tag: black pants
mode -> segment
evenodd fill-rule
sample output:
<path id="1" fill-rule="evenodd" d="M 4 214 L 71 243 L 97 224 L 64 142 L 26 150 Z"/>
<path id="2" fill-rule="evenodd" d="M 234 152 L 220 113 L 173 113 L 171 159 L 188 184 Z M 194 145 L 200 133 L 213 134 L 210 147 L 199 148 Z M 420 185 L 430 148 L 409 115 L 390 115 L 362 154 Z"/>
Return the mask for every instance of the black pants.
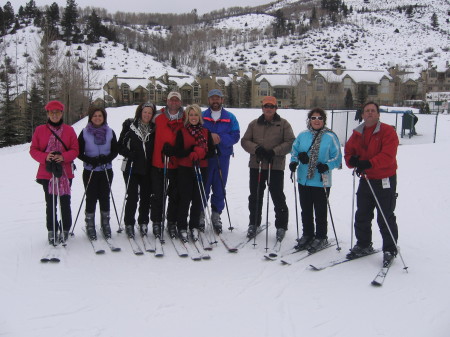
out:
<path id="1" fill-rule="evenodd" d="M 261 217 L 264 193 L 266 186 L 266 182 L 268 178 L 268 170 L 261 170 L 261 175 L 259 178 L 259 170 L 250 168 L 250 184 L 249 209 L 249 224 L 259 226 L 261 223 Z M 288 225 L 288 219 L 289 215 L 284 192 L 284 170 L 271 170 L 269 190 L 274 205 L 275 217 L 275 227 L 287 229 Z M 259 182 L 259 192 L 258 189 L 258 180 Z"/>
<path id="2" fill-rule="evenodd" d="M 355 233 L 358 245 L 365 247 L 372 243 L 372 234 L 371 223 L 374 216 L 374 209 L 377 208 L 377 221 L 383 241 L 383 251 L 395 251 L 395 244 L 390 234 L 382 215 L 379 210 L 369 186 L 365 178 L 361 178 L 357 193 L 357 210 L 355 214 Z M 380 204 L 382 210 L 388 222 L 389 227 L 397 243 L 398 238 L 398 229 L 394 212 L 396 205 L 397 194 L 396 191 L 396 175 L 389 178 L 390 188 L 383 188 L 382 184 L 382 180 L 370 180 L 371 185 Z"/>
<path id="3" fill-rule="evenodd" d="M 161 222 L 162 220 L 163 209 L 164 189 L 164 170 L 160 168 L 152 167 L 151 174 L 151 178 L 153 191 L 154 195 L 152 201 L 152 207 L 151 218 L 152 222 Z M 167 169 L 167 185 L 166 197 L 168 198 L 167 211 L 167 220 L 171 222 L 177 222 L 177 207 L 178 203 L 177 180 L 177 169 Z"/>
<path id="4" fill-rule="evenodd" d="M 97 200 L 99 201 L 100 209 L 102 211 L 110 211 L 110 184 L 112 184 L 113 178 L 113 172 L 111 168 L 106 171 L 91 171 L 85 169 L 83 172 L 83 180 L 84 186 L 86 190 L 86 205 L 85 209 L 86 213 L 95 213 Z M 106 174 L 108 174 L 108 178 L 107 178 Z"/>
<path id="5" fill-rule="evenodd" d="M 125 210 L 124 221 L 125 225 L 135 225 L 135 215 L 139 201 L 138 220 L 138 224 L 149 224 L 149 218 L 151 194 L 151 177 L 150 173 L 144 175 L 134 174 L 129 175 L 125 173 L 123 174 L 126 185 L 128 181 L 127 196 Z"/>
<path id="6" fill-rule="evenodd" d="M 59 197 L 48 192 L 48 187 L 50 180 L 41 179 L 38 181 L 42 184 L 45 195 L 46 207 L 46 226 L 48 231 L 54 231 L 53 216 L 55 216 L 55 230 L 57 233 L 60 229 L 58 223 L 57 211 L 58 199 L 60 200 L 61 206 L 61 213 L 62 227 L 63 231 L 69 231 L 72 225 L 71 202 L 71 195 L 63 195 Z M 72 184 L 72 180 L 69 178 L 70 185 Z M 52 206 L 54 201 L 55 207 Z"/>
<path id="7" fill-rule="evenodd" d="M 302 211 L 301 213 L 303 229 L 303 235 L 310 236 L 314 236 L 320 239 L 324 239 L 327 238 L 327 196 L 323 187 L 305 186 L 298 183 L 299 197 Z M 316 232 L 314 229 L 314 216 L 315 214 Z M 327 193 L 329 196 L 330 190 L 328 186 Z"/>
<path id="8" fill-rule="evenodd" d="M 189 214 L 189 228 L 199 228 L 200 213 L 203 208 L 197 177 L 193 167 L 178 167 L 178 201 L 177 224 L 178 230 L 186 230 L 188 225 L 187 220 Z M 205 185 L 207 168 L 201 168 L 202 181 Z M 190 213 L 189 210 L 189 205 L 190 207 Z"/>

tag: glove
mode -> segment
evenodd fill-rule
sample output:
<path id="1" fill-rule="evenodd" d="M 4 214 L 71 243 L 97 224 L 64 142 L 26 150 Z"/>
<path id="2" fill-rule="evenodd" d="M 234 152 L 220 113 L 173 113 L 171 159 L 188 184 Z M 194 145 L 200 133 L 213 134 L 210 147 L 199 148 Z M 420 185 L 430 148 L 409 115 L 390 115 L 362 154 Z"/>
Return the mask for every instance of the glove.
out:
<path id="1" fill-rule="evenodd" d="M 169 157 L 175 155 L 175 148 L 168 143 L 165 143 L 162 150 L 165 155 Z"/>
<path id="2" fill-rule="evenodd" d="M 292 162 L 289 164 L 289 168 L 291 172 L 296 172 L 297 166 L 298 166 L 298 162 L 294 162 L 296 161 Z"/>
<path id="3" fill-rule="evenodd" d="M 349 159 L 349 165 L 353 167 L 357 167 L 359 159 L 359 157 L 354 155 Z"/>
<path id="4" fill-rule="evenodd" d="M 97 157 L 98 159 L 98 164 L 101 165 L 105 165 L 109 162 L 107 157 L 104 155 L 102 154 Z"/>
<path id="5" fill-rule="evenodd" d="M 98 166 L 98 157 L 86 157 L 85 160 L 85 162 L 95 168 L 96 167 Z"/>
<path id="6" fill-rule="evenodd" d="M 192 162 L 197 162 L 199 159 L 199 157 L 197 153 L 196 152 L 192 152 L 189 154 L 189 158 L 190 158 Z"/>
<path id="7" fill-rule="evenodd" d="M 135 160 L 137 156 L 135 151 L 132 151 L 130 150 L 127 155 L 127 158 L 131 160 L 132 161 L 134 161 Z"/>
<path id="8" fill-rule="evenodd" d="M 306 152 L 301 152 L 298 154 L 298 158 L 302 164 L 308 164 L 309 162 L 309 157 Z"/>
<path id="9" fill-rule="evenodd" d="M 316 166 L 317 169 L 320 174 L 322 174 L 328 171 L 329 169 L 328 165 L 326 164 L 318 163 Z"/>
<path id="10" fill-rule="evenodd" d="M 274 151 L 273 150 L 273 149 L 266 151 L 265 158 L 269 161 L 267 162 L 272 162 L 273 158 L 275 155 Z"/>
<path id="11" fill-rule="evenodd" d="M 369 160 L 358 160 L 357 167 L 356 165 L 357 169 L 356 172 L 359 174 L 363 173 L 365 170 L 371 168 L 372 166 Z"/>
<path id="12" fill-rule="evenodd" d="M 257 148 L 256 148 L 255 152 L 256 156 L 262 159 L 262 158 L 266 157 L 266 151 L 263 147 L 259 147 Z"/>

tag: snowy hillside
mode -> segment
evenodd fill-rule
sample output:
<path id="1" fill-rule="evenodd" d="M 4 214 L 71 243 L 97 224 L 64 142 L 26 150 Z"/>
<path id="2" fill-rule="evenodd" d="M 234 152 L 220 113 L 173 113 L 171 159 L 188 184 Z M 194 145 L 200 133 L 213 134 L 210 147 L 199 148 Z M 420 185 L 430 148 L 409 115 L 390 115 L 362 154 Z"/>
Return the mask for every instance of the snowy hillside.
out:
<path id="1" fill-rule="evenodd" d="M 446 337 L 449 326 L 448 285 L 450 278 L 448 255 L 448 238 L 450 234 L 447 214 L 450 184 L 447 173 L 450 138 L 450 116 L 439 115 L 436 144 L 420 142 L 435 131 L 425 126 L 433 116 L 421 116 L 417 128 L 419 136 L 402 140 L 398 152 L 398 187 L 397 218 L 399 225 L 399 244 L 409 272 L 404 272 L 401 260 L 397 257 L 382 288 L 375 288 L 369 284 L 382 264 L 380 254 L 317 272 L 308 269 L 310 263 L 318 264 L 343 256 L 350 247 L 350 230 L 352 195 L 352 172 L 345 168 L 334 173 L 330 202 L 342 252 L 331 248 L 290 266 L 264 259 L 265 236 L 258 237 L 256 249 L 249 245 L 234 254 L 228 253 L 220 243 L 211 252 L 211 260 L 198 262 L 178 257 L 169 242 L 164 246 L 165 256 L 159 259 L 146 252 L 143 256 L 134 256 L 123 233 L 112 236 L 123 250 L 117 253 L 108 251 L 103 255 L 95 255 L 82 230 L 82 214 L 75 228 L 75 237 L 69 241 L 66 253 L 59 264 L 43 264 L 38 261 L 46 245 L 46 236 L 43 193 L 40 186 L 34 182 L 37 165 L 28 154 L 29 144 L 0 149 L 1 166 L 0 195 L 1 214 L 0 261 L 2 268 L 0 276 L 0 335 L 16 337 L 28 336 L 41 337 L 52 335 L 63 336 L 133 337 L 156 336 L 236 337 L 253 336 L 340 336 L 344 337 L 369 336 Z M 226 234 L 229 241 L 237 243 L 244 238 L 248 223 L 248 154 L 237 144 L 231 164 L 228 191 L 228 201 L 235 231 Z M 290 214 L 289 230 L 284 241 L 282 250 L 292 247 L 297 237 L 293 186 L 286 171 L 285 188 Z M 134 115 L 135 107 L 108 108 L 108 121 L 118 135 L 123 120 Z M 114 160 L 115 175 L 112 187 L 119 215 L 124 194 L 124 185 L 120 171 L 121 159 Z M 305 128 L 306 111 L 278 110 L 281 115 L 289 120 L 296 135 Z M 72 187 L 72 211 L 75 218 L 83 193 L 81 178 L 81 163 L 77 161 L 78 170 Z M 234 109 L 243 135 L 249 122 L 260 115 L 260 110 Z M 374 247 L 381 246 L 380 236 L 376 224 L 373 228 Z M 275 233 L 273 226 L 269 229 L 269 245 L 273 244 Z M 78 134 L 85 125 L 86 119 L 74 125 Z M 382 119 L 392 124 L 393 114 L 383 114 Z M 269 220 L 273 222 L 274 214 L 270 205 Z M 117 229 L 117 220 L 112 216 L 112 227 Z M 329 238 L 334 236 L 329 222 Z M 224 216 L 224 227 L 229 225 Z"/>

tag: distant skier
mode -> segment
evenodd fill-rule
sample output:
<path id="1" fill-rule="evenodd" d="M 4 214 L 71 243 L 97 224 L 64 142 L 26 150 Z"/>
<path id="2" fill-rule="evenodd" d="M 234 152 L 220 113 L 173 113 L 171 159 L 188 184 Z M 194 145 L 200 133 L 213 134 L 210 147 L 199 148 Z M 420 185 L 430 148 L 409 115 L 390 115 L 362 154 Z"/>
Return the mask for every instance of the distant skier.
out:
<path id="1" fill-rule="evenodd" d="M 248 208 L 250 213 L 247 237 L 252 238 L 256 235 L 257 229 L 260 226 L 264 192 L 270 167 L 270 179 L 269 190 L 274 204 L 275 214 L 275 227 L 277 228 L 276 237 L 278 241 L 283 240 L 286 231 L 288 227 L 288 221 L 289 213 L 284 192 L 284 179 L 285 157 L 290 151 L 295 138 L 291 125 L 277 113 L 277 101 L 275 97 L 271 96 L 266 96 L 262 102 L 262 115 L 258 118 L 250 123 L 244 135 L 241 140 L 241 145 L 250 155 L 249 168 L 250 166 L 250 192 Z M 261 166 L 262 172 L 261 177 L 258 173 Z"/>
<path id="2" fill-rule="evenodd" d="M 71 203 L 71 185 L 74 174 L 72 166 L 73 162 L 77 157 L 79 153 L 79 147 L 76 134 L 72 127 L 63 123 L 64 104 L 55 100 L 47 103 L 46 108 L 48 119 L 47 124 L 38 126 L 33 135 L 30 150 L 31 157 L 39 163 L 39 168 L 36 176 L 37 180 L 43 187 L 46 204 L 46 225 L 48 232 L 48 238 L 49 244 L 55 245 L 59 242 L 66 242 L 72 224 Z M 57 218 L 57 207 L 58 199 L 60 203 L 62 222 L 62 228 L 59 227 L 59 222 Z"/>
<path id="3" fill-rule="evenodd" d="M 397 179 L 396 173 L 397 167 L 396 155 L 399 142 L 395 129 L 390 125 L 380 122 L 379 105 L 373 102 L 368 102 L 363 107 L 362 117 L 364 122 L 355 129 L 345 146 L 345 160 L 348 168 L 356 168 L 356 173 L 362 175 L 360 181 L 357 193 L 357 209 L 355 215 L 355 233 L 357 242 L 346 257 L 353 258 L 368 254 L 373 252 L 371 224 L 376 206 L 376 202 L 364 175 L 368 178 L 388 222 L 387 224 L 378 210 L 377 220 L 383 240 L 384 263 L 392 260 L 397 254 L 396 244 L 398 237 L 398 229 L 394 212 L 396 203 L 397 195 L 396 191 Z M 388 227 L 389 226 L 395 240 L 391 236 Z"/>

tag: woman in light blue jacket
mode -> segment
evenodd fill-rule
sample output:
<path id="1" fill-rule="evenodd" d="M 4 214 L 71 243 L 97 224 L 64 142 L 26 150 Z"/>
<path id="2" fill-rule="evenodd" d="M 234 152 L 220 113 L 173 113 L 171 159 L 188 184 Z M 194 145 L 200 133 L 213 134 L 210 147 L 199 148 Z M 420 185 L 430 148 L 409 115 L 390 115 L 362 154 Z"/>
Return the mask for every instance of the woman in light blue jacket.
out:
<path id="1" fill-rule="evenodd" d="M 307 249 L 312 252 L 316 251 L 328 243 L 327 238 L 327 200 L 332 182 L 331 171 L 336 168 L 341 168 L 342 158 L 340 144 L 338 138 L 334 132 L 325 126 L 327 117 L 325 111 L 320 108 L 314 108 L 308 113 L 307 124 L 307 129 L 299 134 L 293 144 L 291 155 L 291 162 L 289 166 L 291 172 L 297 171 L 297 178 L 300 200 L 303 231 L 303 236 L 299 239 L 296 249 L 301 250 Z M 314 231 L 314 214 L 315 216 L 316 229 Z"/>

